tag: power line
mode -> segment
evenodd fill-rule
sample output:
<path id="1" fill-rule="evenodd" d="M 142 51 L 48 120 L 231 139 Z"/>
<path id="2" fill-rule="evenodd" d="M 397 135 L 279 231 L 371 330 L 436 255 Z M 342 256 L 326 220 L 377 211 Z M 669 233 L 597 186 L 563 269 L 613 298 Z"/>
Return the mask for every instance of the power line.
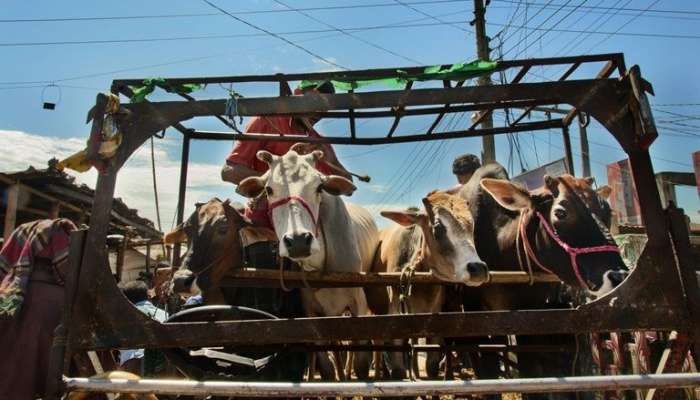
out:
<path id="1" fill-rule="evenodd" d="M 107 76 L 125 72 L 129 72 L 165 66 L 174 65 L 219 57 L 229 53 L 218 53 L 212 55 L 197 57 L 181 59 L 163 63 L 151 64 L 110 71 L 58 79 L 46 80 L 23 81 L 5 82 L 0 82 L 0 85 L 16 85 L 39 84 L 45 84 L 69 81 L 85 79 L 103 76 Z M 375 27 L 378 29 L 384 29 L 403 28 L 415 22 L 423 21 L 430 18 L 411 19 L 405 20 L 399 22 Z M 333 37 L 340 36 L 336 33 L 327 35 L 323 35 L 297 41 L 299 42 L 308 42 Z M 259 47 L 245 51 L 254 51 L 270 47 Z M 446 14 L 438 15 L 439 17 L 451 15 L 454 13 L 448 13 Z M 324 32 L 336 32 L 331 30 L 324 30 Z M 430 26 L 437 25 L 430 22 Z"/>
<path id="2" fill-rule="evenodd" d="M 508 54 L 517 47 L 525 40 L 529 37 L 531 33 L 528 33 L 525 37 L 520 39 L 517 43 L 504 53 L 503 52 L 503 56 L 504 56 Z M 543 21 L 539 24 L 537 28 L 540 28 L 548 21 L 563 9 L 563 6 L 562 6 L 551 14 Z M 567 0 L 567 4 L 568 4 L 573 0 Z M 527 49 L 523 49 L 523 51 L 525 50 Z"/>
<path id="3" fill-rule="evenodd" d="M 589 32 L 585 34 L 581 33 L 578 34 L 563 46 L 555 53 L 558 55 L 565 54 L 568 49 L 569 53 L 579 46 L 593 34 Z M 584 30 L 598 30 L 614 17 L 616 15 L 621 11 L 610 12 L 609 10 L 605 10 L 603 15 L 605 18 L 599 23 L 599 19 L 594 19 L 591 23 L 584 28 Z M 624 0 L 618 0 L 615 4 L 616 7 Z M 621 7 L 623 7 L 631 2 L 630 0 Z M 594 29 L 593 27 L 597 24 L 598 24 Z"/>
<path id="4" fill-rule="evenodd" d="M 700 15 L 700 11 L 688 10 L 660 10 L 656 9 L 652 10 L 648 8 L 644 9 L 636 8 L 625 8 L 617 9 L 613 7 L 588 6 L 584 6 L 583 9 L 598 10 L 613 10 L 626 11 L 650 13 L 675 14 L 679 14 L 686 15 L 691 14 L 696 15 Z M 527 2 L 524 4 L 535 6 L 542 6 L 546 7 L 549 6 L 549 3 L 545 4 L 536 2 Z M 491 0 L 495 2 L 508 3 L 515 4 L 517 0 Z M 555 4 L 551 7 L 556 7 L 562 4 Z"/>
<path id="5" fill-rule="evenodd" d="M 522 49 L 516 54 L 515 58 L 518 57 L 535 43 L 539 41 L 546 35 L 551 32 L 561 23 L 566 19 L 572 15 L 574 11 L 579 8 L 574 8 L 556 22 L 550 27 L 544 30 L 545 31 L 541 34 L 533 41 L 523 49 Z M 583 0 L 578 7 L 579 7 L 587 2 L 587 0 Z M 557 13 L 555 12 L 553 15 Z"/>
<path id="6" fill-rule="evenodd" d="M 268 30 L 251 23 L 226 11 L 208 0 L 201 0 L 206 4 L 215 9 L 216 9 L 234 19 L 256 30 L 263 32 L 288 44 L 294 47 L 327 64 L 343 69 L 348 69 L 348 68 L 317 54 L 310 50 L 286 38 Z"/>
<path id="7" fill-rule="evenodd" d="M 69 45 L 100 44 L 108 44 L 138 42 L 153 42 L 170 41 L 193 40 L 222 39 L 248 37 L 257 37 L 270 36 L 265 33 L 245 33 L 243 34 L 213 35 L 187 36 L 155 38 L 121 39 L 101 40 L 62 41 L 46 42 L 20 42 L 0 43 L 0 47 L 21 47 L 44 46 Z M 370 31 L 374 30 L 395 29 L 442 26 L 469 22 L 467 21 L 445 21 L 447 22 L 405 23 L 343 28 L 337 28 L 350 32 Z M 326 33 L 337 32 L 337 29 L 315 29 L 311 30 L 305 30 L 274 32 L 277 35 L 296 35 Z M 445 15 L 452 15 L 455 13 L 452 12 Z M 429 18 L 422 18 L 418 20 L 424 20 Z"/>
<path id="8" fill-rule="evenodd" d="M 274 2 L 283 6 L 291 10 L 293 10 L 310 19 L 334 30 L 343 34 L 344 35 L 380 50 L 397 57 L 416 64 L 422 64 L 422 62 L 400 54 L 392 50 L 379 45 L 351 33 L 343 29 L 330 24 L 304 11 L 297 8 L 294 8 L 285 3 L 280 0 L 273 0 Z"/>
<path id="9" fill-rule="evenodd" d="M 638 14 L 632 17 L 627 21 L 620 26 L 617 30 L 608 34 L 601 40 L 596 44 L 590 47 L 586 52 L 586 53 L 590 52 L 594 48 L 598 47 L 613 36 L 619 34 L 619 32 L 643 14 L 645 10 L 641 10 Z M 649 10 L 661 0 L 655 0 L 648 6 L 646 10 Z"/>
<path id="10" fill-rule="evenodd" d="M 221 13 L 191 13 L 187 14 L 171 14 L 149 15 L 121 16 L 101 16 L 79 17 L 39 18 L 13 19 L 0 19 L 0 23 L 70 22 L 117 20 L 163 19 L 182 18 L 223 16 Z M 401 5 L 391 2 L 389 3 L 349 4 L 350 5 L 325 6 L 298 8 L 298 10 L 305 11 L 321 11 L 332 10 L 355 9 L 393 7 L 397 7 Z M 264 14 L 287 13 L 297 11 L 289 9 L 270 9 L 268 10 L 238 11 L 231 14 L 240 15 L 253 15 Z M 425 4 L 430 5 L 449 3 L 462 3 L 464 0 L 425 0 L 421 1 L 407 2 L 405 4 L 414 5 L 421 5 Z"/>
<path id="11" fill-rule="evenodd" d="M 462 27 L 457 23 L 447 22 L 431 14 L 425 12 L 415 7 L 408 3 L 398 0 L 393 1 L 398 4 L 414 11 L 417 13 L 441 23 L 449 25 L 466 33 L 472 34 L 474 33 Z"/>

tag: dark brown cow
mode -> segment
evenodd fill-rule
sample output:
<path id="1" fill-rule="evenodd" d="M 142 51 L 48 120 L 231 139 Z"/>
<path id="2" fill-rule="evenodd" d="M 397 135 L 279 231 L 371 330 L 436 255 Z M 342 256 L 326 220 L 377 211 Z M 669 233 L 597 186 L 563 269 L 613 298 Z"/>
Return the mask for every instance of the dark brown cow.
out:
<path id="1" fill-rule="evenodd" d="M 461 190 L 460 195 L 467 200 L 475 220 L 475 243 L 478 253 L 491 270 L 511 270 L 521 265 L 524 270 L 528 270 L 528 264 L 534 272 L 546 269 L 557 275 L 566 285 L 578 289 L 589 299 L 598 297 L 610 291 L 625 278 L 627 269 L 606 226 L 610 220 L 610 210 L 606 203 L 597 196 L 586 179 L 577 179 L 569 175 L 544 178 L 544 189 L 530 192 L 508 181 L 505 168 L 493 163 L 481 167 Z M 495 286 L 465 294 L 463 305 L 466 310 L 541 309 L 570 307 L 569 299 L 562 300 L 560 285 L 537 283 L 531 286 Z M 542 362 L 542 354 L 519 354 L 518 359 L 521 376 L 554 376 L 570 373 L 571 363 Z M 492 360 L 482 359 L 481 378 L 496 377 L 499 373 Z M 553 338 L 519 337 L 518 344 L 536 343 L 541 340 L 551 343 Z M 572 255 L 572 253 L 590 251 L 580 249 L 591 249 L 591 253 Z"/>
<path id="2" fill-rule="evenodd" d="M 186 221 L 181 224 L 173 231 L 165 235 L 164 240 L 168 244 L 186 242 L 188 247 L 183 259 L 182 265 L 173 277 L 173 291 L 186 295 L 191 295 L 201 291 L 205 304 L 227 304 L 220 283 L 229 270 L 242 268 L 242 250 L 239 238 L 239 232 L 244 228 L 264 236 L 267 231 L 267 236 L 274 239 L 274 232 L 264 228 L 253 228 L 250 222 L 242 214 L 239 207 L 232 206 L 228 201 L 223 201 L 215 198 L 205 203 L 198 203 L 195 210 Z"/>

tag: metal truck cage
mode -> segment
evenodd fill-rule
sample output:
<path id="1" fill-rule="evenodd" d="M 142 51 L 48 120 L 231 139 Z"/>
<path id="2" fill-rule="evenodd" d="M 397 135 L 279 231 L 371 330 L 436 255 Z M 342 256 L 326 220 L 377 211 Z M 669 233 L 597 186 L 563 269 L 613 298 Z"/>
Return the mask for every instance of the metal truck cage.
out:
<path id="1" fill-rule="evenodd" d="M 314 116 L 349 119 L 349 135 L 320 138 L 296 137 L 273 137 L 278 140 L 368 145 L 435 140 L 523 132 L 554 128 L 562 129 L 569 166 L 573 166 L 567 127 L 581 111 L 594 118 L 612 134 L 629 157 L 649 241 L 633 273 L 620 286 L 602 298 L 574 309 L 461 312 L 430 314 L 336 317 L 160 324 L 130 306 L 117 287 L 107 265 L 106 233 L 118 172 L 132 153 L 151 137 L 171 126 L 183 133 L 182 160 L 177 222 L 183 220 L 184 196 L 190 140 L 269 140 L 271 136 L 194 130 L 183 126 L 182 122 L 195 117 L 214 116 L 226 123 L 227 99 L 199 100 L 183 93 L 184 100 L 121 104 L 116 108 L 108 95 L 98 93 L 95 107 L 90 111 L 92 122 L 91 138 L 99 137 L 107 111 L 115 121 L 124 138 L 115 156 L 105 162 L 97 183 L 90 229 L 73 234 L 70 256 L 71 268 L 67 283 L 64 321 L 57 330 L 49 381 L 54 395 L 63 390 L 109 389 L 130 392 L 221 394 L 253 396 L 287 396 L 331 394 L 323 391 L 322 383 L 287 384 L 271 383 L 266 386 L 231 382 L 104 381 L 61 377 L 70 355 L 78 351 L 138 347 L 161 348 L 207 346 L 267 346 L 365 339 L 474 336 L 520 334 L 566 334 L 610 331 L 673 330 L 689 335 L 693 347 L 700 344 L 700 295 L 694 267 L 697 262 L 689 252 L 687 227 L 681 210 L 662 208 L 648 149 L 657 135 L 646 93 L 653 93 L 651 85 L 642 78 L 638 65 L 627 70 L 622 53 L 570 57 L 499 61 L 496 70 L 515 72 L 514 78 L 507 84 L 487 86 L 466 86 L 445 80 L 443 88 L 413 89 L 411 82 L 403 89 L 291 97 L 288 81 L 395 76 L 397 69 L 386 69 L 250 76 L 165 79 L 166 85 L 259 82 L 278 82 L 281 94 L 275 97 L 238 97 L 235 114 L 241 116 L 269 115 Z M 599 377 L 488 382 L 411 382 L 332 384 L 332 395 L 392 395 L 493 393 L 506 390 L 523 391 L 587 390 L 608 388 L 698 385 L 698 374 L 678 376 Z M 468 130 L 435 132 L 436 125 L 446 114 L 466 111 L 480 111 L 479 117 Z M 426 133 L 405 136 L 393 134 L 402 117 L 435 114 L 435 122 Z M 365 137 L 358 132 L 355 118 L 394 117 L 394 125 L 384 137 Z M 340 280 L 318 275 L 314 281 L 316 286 L 383 284 L 399 283 L 397 277 L 346 277 Z M 487 113 L 506 108 L 524 108 L 522 115 L 506 126 L 481 129 L 477 125 Z M 570 113 L 562 118 L 523 123 L 523 119 L 532 109 L 561 104 L 573 106 Z M 564 65 L 566 72 L 556 81 L 525 83 L 520 81 L 536 66 Z M 589 79 L 567 79 L 582 66 L 597 63 L 604 65 L 597 75 Z M 130 85 L 141 85 L 143 79 L 114 80 L 112 94 L 132 96 Z M 241 270 L 237 276 L 250 284 L 269 285 L 271 277 Z M 399 68 L 409 74 L 423 72 L 424 67 Z M 90 143 L 87 155 L 95 157 L 96 145 Z M 515 273 L 507 282 L 526 280 Z"/>

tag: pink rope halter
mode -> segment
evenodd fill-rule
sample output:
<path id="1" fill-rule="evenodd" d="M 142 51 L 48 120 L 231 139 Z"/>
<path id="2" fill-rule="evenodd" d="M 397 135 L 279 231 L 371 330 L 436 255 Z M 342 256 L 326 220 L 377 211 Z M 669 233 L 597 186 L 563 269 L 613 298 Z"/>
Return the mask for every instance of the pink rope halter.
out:
<path id="1" fill-rule="evenodd" d="M 577 262 L 577 256 L 583 254 L 610 252 L 619 253 L 619 248 L 615 245 L 606 245 L 587 247 L 574 247 L 569 245 L 558 236 L 554 229 L 540 212 L 535 212 L 541 224 L 549 236 L 569 255 L 571 265 L 576 277 L 583 288 L 591 289 L 582 276 L 580 272 L 580 268 Z M 547 272 L 554 273 L 543 265 L 537 257 L 530 244 L 525 227 L 527 225 L 523 223 L 521 226 L 521 234 L 523 239 L 523 243 L 528 256 L 542 269 Z"/>
<path id="2" fill-rule="evenodd" d="M 296 201 L 300 203 L 310 216 L 314 224 L 315 232 L 315 236 L 318 236 L 319 226 L 318 222 L 318 217 L 314 215 L 309 205 L 303 197 L 296 195 L 291 195 L 271 203 L 268 206 L 268 216 L 271 220 L 272 215 L 272 211 L 276 208 L 286 204 L 292 201 Z"/>

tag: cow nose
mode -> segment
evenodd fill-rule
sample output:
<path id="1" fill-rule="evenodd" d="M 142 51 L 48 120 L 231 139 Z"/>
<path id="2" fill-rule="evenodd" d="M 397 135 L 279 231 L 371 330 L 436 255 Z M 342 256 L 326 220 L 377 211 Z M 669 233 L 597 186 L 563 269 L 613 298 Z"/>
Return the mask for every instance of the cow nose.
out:
<path id="1" fill-rule="evenodd" d="M 172 281 L 171 291 L 174 293 L 183 294 L 189 294 L 196 277 L 191 271 L 187 270 L 178 270 L 174 275 Z"/>
<path id="2" fill-rule="evenodd" d="M 313 235 L 308 232 L 288 235 L 283 236 L 283 242 L 288 252 L 290 258 L 299 258 L 308 257 L 310 254 L 311 246 L 313 239 Z"/>
<path id="3" fill-rule="evenodd" d="M 475 262 L 471 262 L 467 264 L 467 271 L 469 274 L 469 280 L 465 282 L 466 285 L 471 286 L 478 286 L 488 281 L 489 273 L 487 265 L 480 261 Z"/>
<path id="4" fill-rule="evenodd" d="M 608 273 L 608 277 L 610 281 L 614 288 L 615 287 L 622 283 L 629 274 L 629 272 L 625 270 L 613 270 Z"/>

